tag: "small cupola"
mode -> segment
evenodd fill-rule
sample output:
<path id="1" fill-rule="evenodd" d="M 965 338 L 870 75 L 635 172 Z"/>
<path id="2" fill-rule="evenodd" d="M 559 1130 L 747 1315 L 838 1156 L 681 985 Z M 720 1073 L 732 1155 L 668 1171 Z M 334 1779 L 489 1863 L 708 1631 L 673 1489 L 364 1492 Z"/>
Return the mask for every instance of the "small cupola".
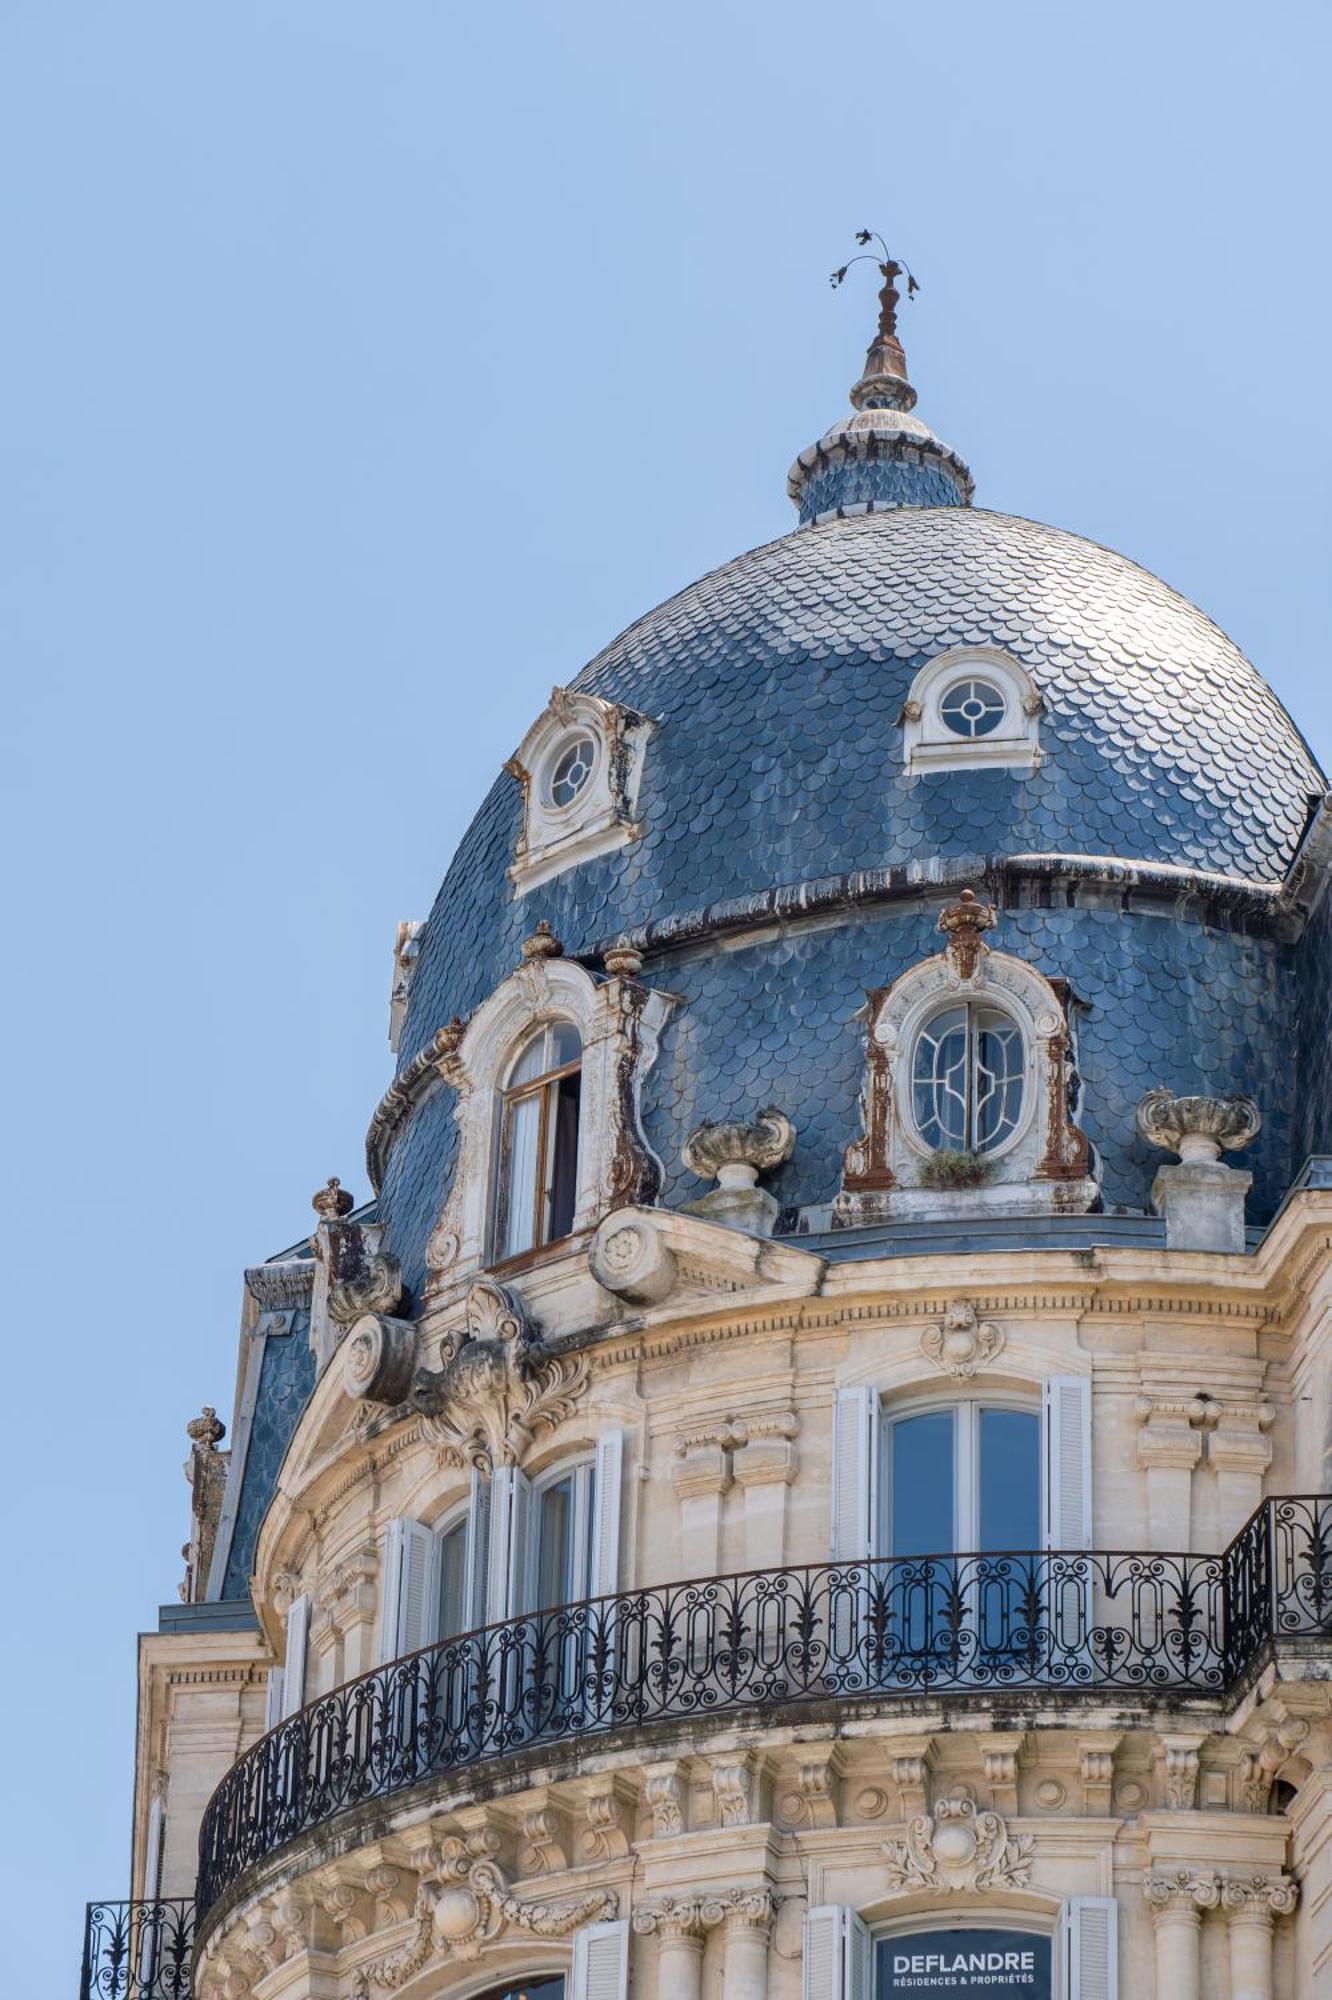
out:
<path id="1" fill-rule="evenodd" d="M 860 231 L 856 241 L 874 245 L 831 274 L 834 287 L 840 287 L 853 265 L 866 260 L 877 264 L 882 280 L 878 327 L 867 353 L 863 373 L 850 392 L 853 414 L 831 428 L 799 456 L 788 475 L 787 490 L 804 526 L 885 509 L 970 506 L 974 489 L 971 473 L 960 457 L 913 414 L 916 397 L 897 330 L 898 278 L 906 275 L 909 297 L 920 288 L 906 267 L 889 254 L 882 238 L 872 231 Z"/>

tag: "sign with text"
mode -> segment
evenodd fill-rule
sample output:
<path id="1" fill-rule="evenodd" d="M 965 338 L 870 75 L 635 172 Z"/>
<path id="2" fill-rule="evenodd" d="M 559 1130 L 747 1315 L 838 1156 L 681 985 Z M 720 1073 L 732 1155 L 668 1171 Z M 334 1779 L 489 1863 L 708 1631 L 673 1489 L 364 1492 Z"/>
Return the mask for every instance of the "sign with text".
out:
<path id="1" fill-rule="evenodd" d="M 927 1928 L 877 1941 L 876 2000 L 907 2000 L 907 1996 L 928 1996 L 936 1994 L 985 1996 L 985 2000 L 1052 2000 L 1052 1941 L 1049 1935 L 1002 1928 Z"/>

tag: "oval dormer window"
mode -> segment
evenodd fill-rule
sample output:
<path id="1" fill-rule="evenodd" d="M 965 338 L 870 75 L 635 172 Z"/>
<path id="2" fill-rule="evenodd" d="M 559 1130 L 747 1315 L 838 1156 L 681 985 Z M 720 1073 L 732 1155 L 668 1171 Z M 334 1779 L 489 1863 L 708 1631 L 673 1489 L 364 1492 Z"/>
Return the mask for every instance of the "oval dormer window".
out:
<path id="1" fill-rule="evenodd" d="M 990 1004 L 969 1001 L 948 1006 L 931 1015 L 918 1032 L 912 1060 L 912 1111 L 920 1140 L 930 1149 L 987 1153 L 1000 1149 L 1015 1133 L 1021 1120 L 1025 1086 L 1025 1052 L 1021 1028 L 1012 1017 Z"/>
<path id="2" fill-rule="evenodd" d="M 558 747 L 551 760 L 549 771 L 548 790 L 550 803 L 557 809 L 568 807 L 583 793 L 593 774 L 597 757 L 596 743 L 590 735 L 580 734 Z"/>
<path id="3" fill-rule="evenodd" d="M 960 737 L 975 739 L 990 735 L 1003 723 L 1008 705 L 1001 690 L 991 682 L 983 679 L 970 678 L 955 682 L 941 697 L 939 707 L 940 716 L 947 728 Z"/>

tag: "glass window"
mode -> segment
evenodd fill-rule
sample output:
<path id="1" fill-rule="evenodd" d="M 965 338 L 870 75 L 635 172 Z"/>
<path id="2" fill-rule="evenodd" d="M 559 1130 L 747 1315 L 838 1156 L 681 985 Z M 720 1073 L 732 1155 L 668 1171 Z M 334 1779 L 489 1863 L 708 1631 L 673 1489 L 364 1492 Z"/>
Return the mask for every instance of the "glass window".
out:
<path id="1" fill-rule="evenodd" d="M 940 700 L 939 713 L 947 728 L 955 734 L 972 739 L 983 737 L 993 732 L 1003 722 L 1007 705 L 1003 694 L 993 683 L 979 679 L 966 679 L 951 686 Z"/>
<path id="2" fill-rule="evenodd" d="M 591 1594 L 591 1509 L 594 1469 L 590 1463 L 579 1465 L 537 1491 L 534 1609 L 543 1609 L 580 1602 Z"/>
<path id="3" fill-rule="evenodd" d="M 564 2000 L 565 1990 L 565 1980 L 563 1974 L 551 1974 L 514 1982 L 488 1990 L 479 2000 Z"/>
<path id="4" fill-rule="evenodd" d="M 465 1516 L 439 1537 L 439 1604 L 438 1635 L 440 1639 L 454 1638 L 466 1630 L 466 1569 L 468 1524 Z"/>
<path id="5" fill-rule="evenodd" d="M 1015 1131 L 1021 1115 L 1025 1080 L 1025 1053 L 1021 1031 L 1011 1016 L 988 1004 L 970 1002 L 949 1006 L 930 1018 L 918 1035 L 912 1061 L 912 1102 L 919 1138 L 932 1149 L 983 1152 L 995 1150 Z"/>
<path id="6" fill-rule="evenodd" d="M 569 1235 L 576 1214 L 581 1076 L 581 1043 L 576 1027 L 568 1022 L 545 1025 L 524 1045 L 512 1067 L 501 1105 L 494 1253 L 503 1260 Z"/>
<path id="7" fill-rule="evenodd" d="M 596 763 L 596 743 L 590 735 L 580 735 L 556 751 L 550 768 L 549 791 L 550 802 L 557 808 L 567 807 L 583 792 L 591 777 Z"/>
<path id="8" fill-rule="evenodd" d="M 886 1421 L 885 1432 L 889 1535 L 888 1554 L 913 1558 L 937 1554 L 1037 1550 L 1041 1535 L 1041 1459 L 1039 1414 L 1017 1408 L 964 1403 L 948 1408 L 914 1413 Z"/>

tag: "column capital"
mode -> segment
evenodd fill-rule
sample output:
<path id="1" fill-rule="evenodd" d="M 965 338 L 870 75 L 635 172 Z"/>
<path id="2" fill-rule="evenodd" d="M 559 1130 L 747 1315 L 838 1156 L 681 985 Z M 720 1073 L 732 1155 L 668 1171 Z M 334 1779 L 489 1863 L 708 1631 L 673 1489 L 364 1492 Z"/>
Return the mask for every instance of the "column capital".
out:
<path id="1" fill-rule="evenodd" d="M 1218 1906 L 1221 1894 L 1221 1879 L 1213 1873 L 1183 1868 L 1177 1870 L 1157 1871 L 1148 1875 L 1143 1881 L 1143 1892 L 1156 1921 L 1175 1919 L 1200 1920 L 1202 1911 Z"/>
<path id="2" fill-rule="evenodd" d="M 1298 1883 L 1283 1874 L 1271 1875 L 1256 1874 L 1249 1877 L 1226 1877 L 1222 1883 L 1221 1904 L 1230 1921 L 1255 1921 L 1270 1924 L 1276 1916 L 1290 1914 L 1295 1909 L 1299 1893 Z"/>

